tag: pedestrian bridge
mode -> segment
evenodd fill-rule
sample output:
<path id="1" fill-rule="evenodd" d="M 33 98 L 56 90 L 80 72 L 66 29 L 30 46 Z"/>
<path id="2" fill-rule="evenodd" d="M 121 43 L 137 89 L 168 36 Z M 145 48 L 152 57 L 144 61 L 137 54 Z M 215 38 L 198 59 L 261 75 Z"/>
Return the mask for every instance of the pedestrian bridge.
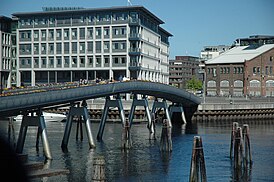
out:
<path id="1" fill-rule="evenodd" d="M 97 84 L 81 86 L 67 89 L 60 88 L 55 90 L 53 89 L 48 90 L 34 93 L 18 94 L 13 95 L 9 96 L 0 97 L 0 116 L 13 116 L 19 114 L 23 112 L 27 112 L 35 110 L 63 104 L 91 99 L 124 93 L 139 94 L 153 96 L 156 98 L 161 98 L 165 99 L 174 103 L 179 103 L 185 108 L 193 108 L 195 111 L 200 103 L 200 98 L 184 90 L 180 89 L 164 84 L 152 82 L 142 81 L 128 81 L 126 82 L 119 82 L 104 84 Z"/>
<path id="2" fill-rule="evenodd" d="M 163 128 L 167 129 L 166 135 L 161 142 L 163 150 L 167 150 L 170 151 L 172 147 L 171 142 L 171 132 L 169 132 L 172 125 L 171 120 L 172 113 L 177 112 L 185 113 L 186 122 L 190 122 L 193 115 L 200 103 L 200 98 L 183 90 L 165 84 L 141 81 L 128 81 L 124 82 L 107 83 L 103 84 L 81 85 L 70 87 L 64 86 L 60 87 L 38 88 L 23 92 L 19 90 L 10 94 L 10 96 L 0 96 L 0 116 L 14 116 L 19 114 L 23 114 L 23 117 L 19 133 L 16 149 L 16 153 L 22 153 L 28 126 L 38 126 L 38 134 L 42 136 L 44 151 L 45 154 L 48 159 L 52 158 L 47 137 L 46 126 L 41 110 L 51 107 L 61 107 L 65 104 L 70 104 L 70 109 L 68 115 L 67 115 L 66 126 L 61 146 L 63 150 L 67 149 L 68 142 L 74 116 L 79 116 L 79 124 L 85 123 L 87 135 L 90 147 L 94 147 L 95 144 L 91 130 L 91 126 L 87 107 L 86 100 L 102 97 L 106 97 L 106 101 L 103 112 L 97 136 L 97 140 L 102 140 L 107 114 L 110 107 L 117 107 L 119 110 L 123 131 L 128 132 L 132 124 L 134 113 L 136 106 L 144 106 L 146 113 L 150 138 L 155 139 L 155 126 L 154 119 L 151 118 L 156 112 L 156 108 L 163 108 L 165 112 L 166 118 L 163 122 Z M 125 117 L 125 113 L 122 104 L 120 94 L 124 93 L 128 93 L 133 94 L 133 100 L 130 112 L 128 118 Z M 148 102 L 146 96 L 154 96 L 155 98 L 151 111 L 148 106 Z M 123 133 L 125 146 L 129 143 L 129 133 Z M 171 106 L 167 106 L 167 100 L 173 103 Z M 82 106 L 74 103 L 82 100 Z M 36 112 L 38 115 L 27 115 L 31 112 Z M 116 99 L 109 99 L 112 95 L 116 96 Z M 138 94 L 142 94 L 142 99 L 138 98 Z M 39 138 L 37 137 L 36 145 L 39 144 Z M 159 102 L 158 97 L 163 100 Z M 168 141 L 164 139 L 168 137 Z"/>

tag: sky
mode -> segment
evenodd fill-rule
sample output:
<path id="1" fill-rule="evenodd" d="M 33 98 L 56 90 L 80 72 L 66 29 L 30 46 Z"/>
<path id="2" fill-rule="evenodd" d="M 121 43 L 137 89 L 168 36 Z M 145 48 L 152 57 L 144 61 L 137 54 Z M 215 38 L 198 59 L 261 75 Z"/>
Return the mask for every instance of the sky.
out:
<path id="1" fill-rule="evenodd" d="M 170 39 L 170 54 L 169 58 L 173 59 L 177 56 L 200 56 L 200 52 L 205 46 L 228 45 L 232 45 L 237 38 L 246 38 L 252 35 L 269 35 L 274 36 L 274 0 L 130 0 L 132 5 L 142 5 L 158 17 L 165 23 L 160 26 L 173 35 Z M 42 11 L 42 7 L 72 7 L 99 8 L 119 6 L 128 6 L 128 0 L 0 0 L 0 16 L 6 16 L 11 17 L 13 13 L 20 12 L 25 12 Z"/>

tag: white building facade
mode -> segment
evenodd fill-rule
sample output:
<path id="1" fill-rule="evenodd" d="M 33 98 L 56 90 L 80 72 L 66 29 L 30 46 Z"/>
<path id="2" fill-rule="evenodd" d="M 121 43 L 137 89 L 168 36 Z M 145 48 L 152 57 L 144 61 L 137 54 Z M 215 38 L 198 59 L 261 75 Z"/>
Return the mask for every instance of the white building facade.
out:
<path id="1" fill-rule="evenodd" d="M 3 89 L 12 87 L 11 86 L 11 69 L 12 71 L 11 64 L 12 57 L 11 54 L 12 47 L 11 38 L 11 22 L 12 20 L 10 18 L 2 16 L 0 16 L 0 84 L 1 94 Z"/>
<path id="2" fill-rule="evenodd" d="M 17 86 L 24 84 L 33 86 L 37 84 L 79 81 L 81 79 L 93 80 L 97 78 L 104 80 L 113 79 L 118 80 L 120 76 L 128 77 L 133 79 L 154 81 L 168 84 L 169 68 L 168 70 L 169 44 L 168 38 L 172 35 L 160 27 L 164 22 L 142 6 L 128 6 L 126 7 L 118 7 L 91 9 L 67 9 L 49 8 L 45 11 L 40 12 L 18 13 L 12 15 L 18 18 L 17 41 Z"/>

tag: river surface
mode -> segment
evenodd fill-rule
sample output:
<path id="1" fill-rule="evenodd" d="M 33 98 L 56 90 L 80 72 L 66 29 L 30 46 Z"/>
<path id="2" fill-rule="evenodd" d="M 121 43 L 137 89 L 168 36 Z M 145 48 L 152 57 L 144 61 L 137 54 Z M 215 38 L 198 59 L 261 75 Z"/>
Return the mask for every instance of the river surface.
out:
<path id="1" fill-rule="evenodd" d="M 68 145 L 68 152 L 62 152 L 61 145 L 65 128 L 65 123 L 53 122 L 46 122 L 50 148 L 53 159 L 46 161 L 45 167 L 53 168 L 62 168 L 69 169 L 70 174 L 50 177 L 45 177 L 41 179 L 33 179 L 33 181 L 66 182 L 88 182 L 92 181 L 93 173 L 93 162 L 95 157 L 103 156 L 106 162 L 105 169 L 106 181 L 129 182 L 145 181 L 154 182 L 164 181 L 185 182 L 189 181 L 192 147 L 194 136 L 201 136 L 203 142 L 207 179 L 208 182 L 223 182 L 235 181 L 233 176 L 233 165 L 229 157 L 230 145 L 231 122 L 223 122 L 211 124 L 198 123 L 196 133 L 191 134 L 183 128 L 173 132 L 172 139 L 173 149 L 170 154 L 162 153 L 160 150 L 161 124 L 156 124 L 156 140 L 149 140 L 149 133 L 145 123 L 132 125 L 131 134 L 133 147 L 127 151 L 121 150 L 121 145 L 122 127 L 120 123 L 106 123 L 102 142 L 96 141 L 97 132 L 99 127 L 99 123 L 92 123 L 92 133 L 95 140 L 96 149 L 89 149 L 86 133 L 84 129 L 83 140 L 76 140 L 76 123 L 73 123 Z M 253 163 L 252 168 L 249 168 L 243 181 L 262 182 L 274 182 L 274 124 L 265 125 L 253 124 L 248 127 L 250 127 L 250 134 L 251 148 Z M 29 161 L 44 161 L 43 149 L 40 141 L 39 151 L 36 151 L 35 142 L 36 140 L 37 128 L 29 126 L 23 152 L 28 155 Z M 8 136 L 8 121 L 1 121 L 0 126 L 2 137 Z M 17 139 L 20 126 L 20 123 L 14 121 L 15 139 Z"/>

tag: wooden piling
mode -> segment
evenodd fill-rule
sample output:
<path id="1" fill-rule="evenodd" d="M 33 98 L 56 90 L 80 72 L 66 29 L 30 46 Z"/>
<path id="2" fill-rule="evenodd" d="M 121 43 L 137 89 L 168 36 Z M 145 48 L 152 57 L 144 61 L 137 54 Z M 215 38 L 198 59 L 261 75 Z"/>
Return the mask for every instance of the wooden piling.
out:
<path id="1" fill-rule="evenodd" d="M 98 181 L 102 182 L 106 181 L 105 174 L 105 160 L 103 156 L 99 156 L 99 157 L 94 158 L 93 169 L 94 167 L 94 172 L 93 176 L 92 181 Z"/>
<path id="2" fill-rule="evenodd" d="M 161 151 L 165 151 L 169 152 L 172 151 L 172 143 L 171 134 L 172 130 L 171 132 L 171 125 L 170 127 L 168 123 L 169 123 L 167 119 L 164 119 L 163 122 L 161 137 L 160 145 L 160 149 Z"/>
<path id="3" fill-rule="evenodd" d="M 80 140 L 83 141 L 83 133 L 82 120 L 82 116 L 78 116 L 77 121 L 76 137 L 76 140 L 78 140 L 78 137 L 79 133 L 78 133 L 80 129 Z"/>
<path id="4" fill-rule="evenodd" d="M 232 126 L 231 137 L 230 152 L 230 159 L 232 159 L 233 152 L 235 141 L 235 134 L 237 129 L 239 125 L 238 122 L 233 122 Z"/>
<path id="5" fill-rule="evenodd" d="M 246 167 L 249 162 L 250 166 L 252 163 L 251 147 L 250 146 L 249 127 L 247 124 L 244 124 L 243 127 L 243 136 L 244 152 L 244 166 Z"/>
<path id="6" fill-rule="evenodd" d="M 242 128 L 240 127 L 238 127 L 235 134 L 235 138 L 234 151 L 234 168 L 235 168 L 239 170 L 241 170 L 242 166 L 243 152 L 243 143 Z"/>
<path id="7" fill-rule="evenodd" d="M 9 117 L 8 133 L 8 142 L 10 143 L 12 142 L 11 146 L 14 148 L 16 147 L 16 143 L 15 134 L 14 125 L 13 118 L 11 117 Z"/>
<path id="8" fill-rule="evenodd" d="M 129 119 L 127 118 L 125 122 L 125 125 L 123 129 L 122 136 L 122 149 L 127 149 L 131 148 L 132 144 L 131 138 L 130 129 Z"/>
<path id="9" fill-rule="evenodd" d="M 206 170 L 204 156 L 203 149 L 202 140 L 200 136 L 194 136 L 192 152 L 191 166 L 190 170 L 190 174 L 189 181 L 192 182 L 197 182 L 201 181 L 202 182 L 206 182 L 207 180 L 206 174 Z"/>

